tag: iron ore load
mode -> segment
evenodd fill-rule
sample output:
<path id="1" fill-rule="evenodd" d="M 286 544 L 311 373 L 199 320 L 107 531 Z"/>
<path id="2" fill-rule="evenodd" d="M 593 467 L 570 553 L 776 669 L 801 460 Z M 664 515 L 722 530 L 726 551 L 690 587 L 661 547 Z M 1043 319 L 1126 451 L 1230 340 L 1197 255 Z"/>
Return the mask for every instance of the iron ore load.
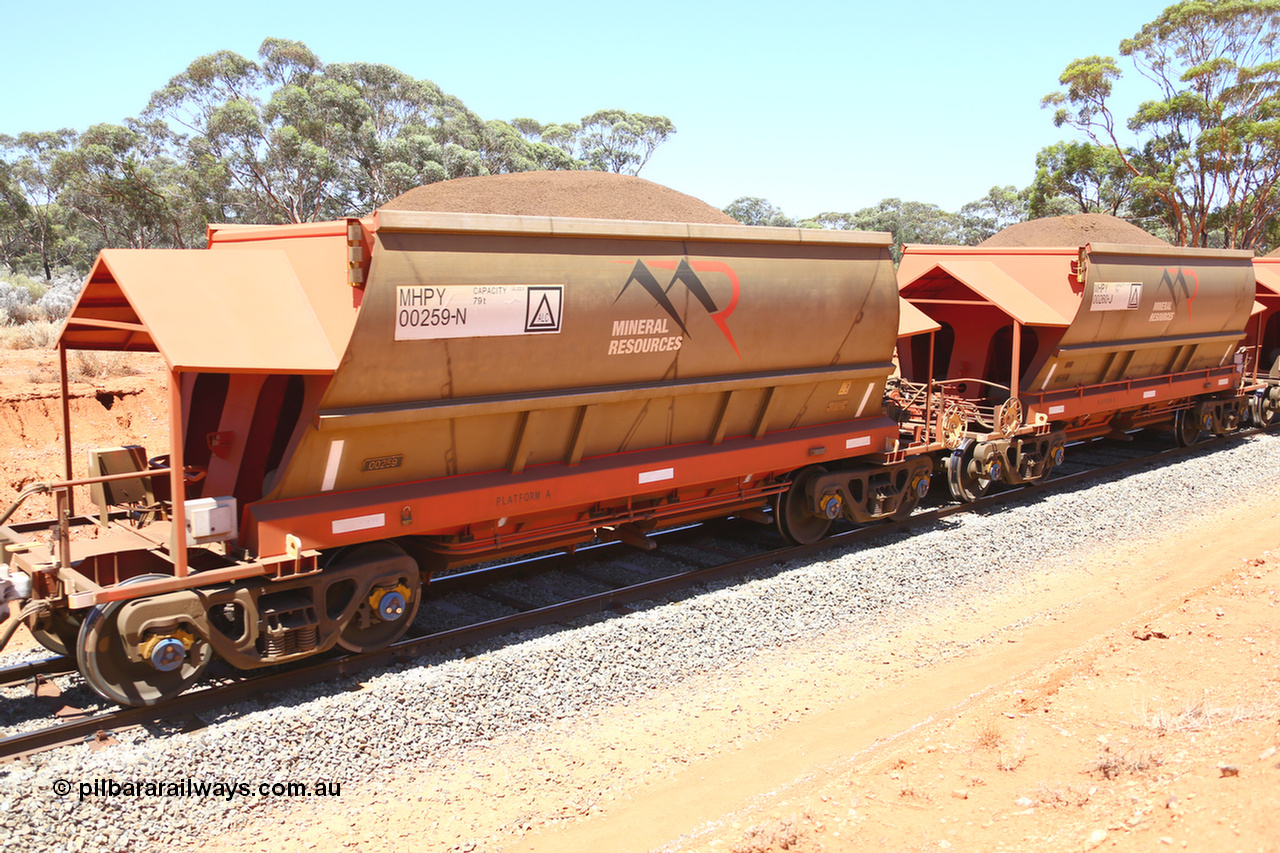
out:
<path id="1" fill-rule="evenodd" d="M 995 482 L 1041 482 L 1063 458 L 1067 441 L 1153 426 L 1171 428 L 1182 443 L 1276 417 L 1278 366 L 1258 370 L 1258 352 L 1274 343 L 1275 275 L 1244 254 L 1121 244 L 1048 249 L 909 247 L 895 275 L 888 234 L 739 226 L 713 210 L 703 216 L 689 198 L 633 178 L 626 189 L 657 194 L 652 222 L 607 204 L 637 197 L 598 186 L 601 176 L 503 176 L 529 199 L 591 200 L 589 218 L 472 197 L 475 210 L 512 210 L 521 215 L 431 210 L 431 193 L 486 192 L 497 178 L 425 189 L 415 210 L 394 202 L 363 219 L 285 226 L 211 226 L 206 251 L 110 250 L 101 253 L 60 335 L 65 479 L 28 486 L 0 518 L 6 592 L 22 601 L 21 617 L 46 648 L 72 657 L 93 691 L 124 706 L 162 703 L 197 681 L 215 657 L 247 671 L 339 648 L 356 654 L 384 648 L 405 635 L 434 573 L 497 557 L 607 540 L 651 548 L 647 533 L 658 526 L 731 515 L 772 524 L 792 543 L 817 542 L 838 518 L 858 523 L 908 516 L 938 478 L 961 500 L 976 500 Z M 159 352 L 168 368 L 169 446 L 92 450 L 87 477 L 73 478 L 66 351 Z M 50 496 L 53 520 L 9 523 L 18 507 L 36 494 Z M 72 490 L 86 485 L 93 507 L 78 515 Z M 0 623 L 1 648 L 19 621 Z"/>

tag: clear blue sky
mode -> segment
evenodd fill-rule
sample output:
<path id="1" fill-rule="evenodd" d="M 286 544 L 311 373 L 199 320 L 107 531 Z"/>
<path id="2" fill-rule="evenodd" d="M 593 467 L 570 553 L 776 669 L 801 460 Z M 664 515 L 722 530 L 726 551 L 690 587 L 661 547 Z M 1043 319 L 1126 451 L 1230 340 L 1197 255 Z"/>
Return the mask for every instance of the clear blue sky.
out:
<path id="1" fill-rule="evenodd" d="M 1035 152 L 1072 132 L 1056 129 L 1039 103 L 1071 59 L 1094 54 L 1117 55 L 1118 44 L 1169 5 L 1159 0 L 1077 0 L 1071 3 L 923 0 L 911 3 L 812 0 L 789 5 L 659 0 L 651 3 L 386 0 L 278 4 L 268 0 L 167 4 L 132 0 L 28 3 L 2 0 L 8 78 L 0 91 L 0 134 L 118 122 L 141 111 L 151 94 L 198 56 L 225 48 L 253 58 L 265 36 L 302 40 L 326 62 L 377 61 L 435 82 L 485 119 L 530 117 L 543 121 L 575 121 L 597 109 L 614 107 L 671 117 L 677 130 L 640 175 L 722 207 L 741 195 L 762 196 L 797 218 L 825 211 L 852 211 L 892 196 L 957 208 L 997 185 L 1026 186 L 1033 177 Z M 1126 59 L 1118 93 L 1129 107 L 1152 94 Z"/>

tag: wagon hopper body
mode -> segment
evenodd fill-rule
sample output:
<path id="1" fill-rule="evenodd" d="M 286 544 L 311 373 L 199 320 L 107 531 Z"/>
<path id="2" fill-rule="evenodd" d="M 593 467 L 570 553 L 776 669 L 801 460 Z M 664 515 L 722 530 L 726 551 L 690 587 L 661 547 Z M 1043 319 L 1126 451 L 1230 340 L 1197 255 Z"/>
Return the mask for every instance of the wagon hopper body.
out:
<path id="1" fill-rule="evenodd" d="M 928 462 L 895 454 L 899 427 L 880 408 L 898 328 L 899 302 L 887 235 L 724 226 L 381 211 L 365 220 L 278 227 L 211 227 L 208 251 L 103 251 L 59 339 L 64 361 L 67 348 L 161 352 L 170 370 L 171 446 L 149 460 L 141 447 L 96 451 L 90 468 L 96 518 L 112 531 L 91 542 L 70 542 L 71 489 L 55 483 L 60 521 L 0 528 L 8 562 L 31 577 L 34 599 L 48 604 L 30 623 L 43 643 L 75 653 L 91 687 L 122 705 L 158 702 L 186 688 L 216 653 L 242 669 L 283 662 L 335 646 L 361 652 L 387 645 L 407 629 L 430 571 L 489 557 L 606 537 L 647 545 L 643 532 L 661 523 L 760 510 L 775 501 L 779 526 L 794 539 L 817 538 L 837 515 L 863 519 L 909 510 Z"/>
<path id="2" fill-rule="evenodd" d="M 899 274 L 901 295 L 942 325 L 936 336 L 916 336 L 899 347 L 906 377 L 918 383 L 943 382 L 937 414 L 956 449 L 944 459 L 952 489 L 963 500 L 979 496 L 994 481 L 1037 482 L 1061 459 L 1066 439 L 1118 434 L 1137 427 L 1172 423 L 1181 442 L 1193 443 L 1201 432 L 1218 433 L 1235 428 L 1244 412 L 1246 373 L 1240 351 L 1254 304 L 1255 284 L 1250 252 L 1099 244 L 1075 248 L 985 248 L 906 246 Z"/>
<path id="3" fill-rule="evenodd" d="M 840 240 L 792 229 L 766 233 L 729 226 L 518 220 L 385 211 L 379 215 L 364 302 L 344 357 L 271 493 L 246 521 L 258 551 L 279 551 L 287 534 L 298 535 L 309 548 L 344 544 L 333 529 L 384 520 L 384 535 L 422 534 L 433 539 L 416 543 L 449 561 L 520 546 L 544 547 L 550 537 L 588 539 L 605 526 L 629 525 L 635 531 L 657 519 L 721 513 L 728 507 L 758 505 L 781 486 L 776 477 L 811 461 L 812 441 L 823 441 L 825 458 L 838 459 L 881 451 L 896 431 L 877 408 L 891 362 L 897 306 L 893 272 L 882 238 L 863 235 Z M 358 522 L 345 520 L 356 503 Z"/>

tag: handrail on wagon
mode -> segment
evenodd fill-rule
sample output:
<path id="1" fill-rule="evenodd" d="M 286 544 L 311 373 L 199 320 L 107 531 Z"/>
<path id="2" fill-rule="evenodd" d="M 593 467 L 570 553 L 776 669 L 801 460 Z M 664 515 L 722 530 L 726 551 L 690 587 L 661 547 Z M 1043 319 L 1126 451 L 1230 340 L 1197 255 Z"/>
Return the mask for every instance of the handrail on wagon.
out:
<path id="1" fill-rule="evenodd" d="M 1129 389 L 1146 385 L 1172 385 L 1177 382 L 1197 376 L 1208 378 L 1225 373 L 1236 373 L 1240 376 L 1234 388 L 1242 388 L 1246 386 L 1249 361 L 1246 354 L 1246 360 L 1238 365 L 1233 362 L 1147 377 L 1123 378 L 1108 382 L 1085 385 L 1078 385 L 1067 388 L 1047 391 L 1025 392 L 1024 397 L 1033 403 L 1073 397 L 1083 397 L 1086 392 L 1106 391 L 1112 389 Z"/>

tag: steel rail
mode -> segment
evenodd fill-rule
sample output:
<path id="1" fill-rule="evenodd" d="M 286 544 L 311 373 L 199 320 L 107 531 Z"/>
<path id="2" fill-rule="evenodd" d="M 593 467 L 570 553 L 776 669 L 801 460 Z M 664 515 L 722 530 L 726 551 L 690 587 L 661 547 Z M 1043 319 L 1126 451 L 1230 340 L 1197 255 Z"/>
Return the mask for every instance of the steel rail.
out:
<path id="1" fill-rule="evenodd" d="M 399 642 L 381 651 L 319 660 L 268 674 L 246 675 L 228 683 L 190 691 L 157 706 L 118 709 L 83 720 L 72 721 L 0 739 L 0 763 L 63 745 L 85 741 L 120 729 L 192 718 L 196 715 L 244 701 L 271 697 L 286 690 L 353 675 L 375 668 L 403 663 L 434 651 L 457 649 L 523 630 L 546 626 L 679 591 L 694 585 L 814 555 L 923 525 L 957 514 L 983 510 L 1018 499 L 1089 482 L 1164 458 L 1169 459 L 1204 451 L 1250 433 L 1238 432 L 1191 446 L 1168 448 L 1111 464 L 1057 477 L 1043 484 L 1010 488 L 969 503 L 953 504 L 916 514 L 901 521 L 880 523 L 842 531 L 811 544 L 779 548 L 705 568 L 695 568 L 597 593 Z M 561 558 L 564 554 L 552 554 L 547 559 Z"/>
<path id="2" fill-rule="evenodd" d="M 71 658 L 64 656 L 59 656 L 20 664 L 0 667 L 0 688 L 20 686 L 38 675 L 53 675 L 70 673 L 76 671 L 76 664 Z"/>

